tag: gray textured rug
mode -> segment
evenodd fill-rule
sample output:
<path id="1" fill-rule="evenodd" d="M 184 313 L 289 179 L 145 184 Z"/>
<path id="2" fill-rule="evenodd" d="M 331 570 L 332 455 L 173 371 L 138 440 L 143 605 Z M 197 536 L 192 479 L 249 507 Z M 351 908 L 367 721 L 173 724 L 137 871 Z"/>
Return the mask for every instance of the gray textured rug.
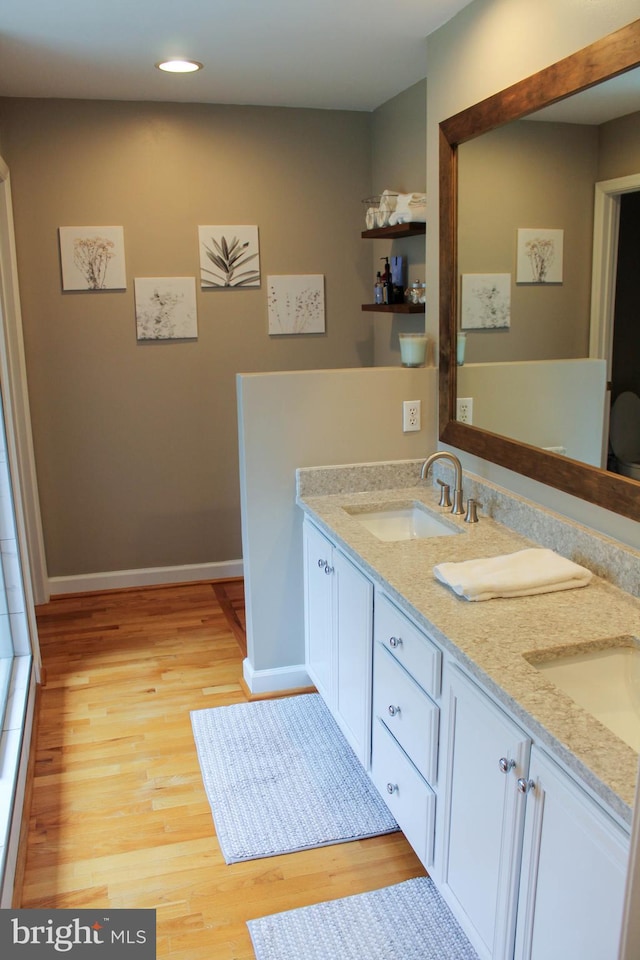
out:
<path id="1" fill-rule="evenodd" d="M 227 863 L 265 857 L 392 832 L 399 828 L 318 694 L 308 694 L 191 712 L 191 721 L 204 785 L 211 808 L 221 850 Z"/>
<path id="2" fill-rule="evenodd" d="M 249 921 L 248 926 L 257 960 L 394 960 L 479 960 L 476 953 L 430 878 L 421 877 L 379 890 L 310 906 Z"/>

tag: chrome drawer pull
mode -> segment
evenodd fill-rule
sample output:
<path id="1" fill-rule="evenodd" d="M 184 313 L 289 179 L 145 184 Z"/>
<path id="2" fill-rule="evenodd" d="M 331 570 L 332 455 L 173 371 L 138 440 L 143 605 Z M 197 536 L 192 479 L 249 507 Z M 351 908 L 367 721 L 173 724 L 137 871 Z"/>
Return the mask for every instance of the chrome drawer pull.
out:
<path id="1" fill-rule="evenodd" d="M 402 639 L 398 637 L 393 636 L 389 638 L 389 645 L 394 649 L 398 647 L 402 644 Z"/>
<path id="2" fill-rule="evenodd" d="M 399 706 L 389 705 L 388 710 L 389 715 L 393 717 L 399 714 L 400 712 L 400 708 Z"/>
<path id="3" fill-rule="evenodd" d="M 386 788 L 388 793 L 391 794 L 398 791 L 398 787 L 397 784 L 394 784 L 390 782 L 388 782 Z"/>
<path id="4" fill-rule="evenodd" d="M 324 571 L 326 575 L 330 575 L 334 572 L 334 568 L 327 563 L 324 568 Z"/>
<path id="5" fill-rule="evenodd" d="M 499 767 L 502 773 L 506 774 L 517 765 L 515 759 L 507 759 L 506 757 L 502 757 L 499 761 Z"/>
<path id="6" fill-rule="evenodd" d="M 317 562 L 319 568 L 325 568 L 327 565 L 327 561 L 320 558 Z"/>
<path id="7" fill-rule="evenodd" d="M 517 788 L 520 793 L 525 794 L 530 790 L 535 788 L 535 783 L 532 779 L 520 778 L 517 781 Z"/>

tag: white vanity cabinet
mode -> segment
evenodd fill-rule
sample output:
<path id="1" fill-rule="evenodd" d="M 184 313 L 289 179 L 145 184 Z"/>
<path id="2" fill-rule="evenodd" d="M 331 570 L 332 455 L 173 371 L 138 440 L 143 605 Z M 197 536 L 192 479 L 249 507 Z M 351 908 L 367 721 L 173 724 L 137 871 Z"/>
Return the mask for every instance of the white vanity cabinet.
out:
<path id="1" fill-rule="evenodd" d="M 582 960 L 617 960 L 629 850 L 629 837 L 590 796 L 549 757 L 534 745 L 531 755 L 526 813 L 515 954 L 516 960 L 566 960 L 570 957 L 578 957 Z"/>
<path id="2" fill-rule="evenodd" d="M 482 689 L 455 666 L 446 663 L 443 684 L 442 772 L 440 777 L 436 882 L 472 941 L 480 957 L 499 960 L 561 960 L 616 960 L 629 844 L 628 836 L 570 775 L 560 768 Z"/>
<path id="3" fill-rule="evenodd" d="M 439 728 L 439 707 L 436 701 L 441 689 L 441 651 L 384 594 L 377 592 L 375 598 L 373 688 L 373 723 L 371 777 L 398 823 L 424 865 L 429 868 L 433 861 Z"/>
<path id="4" fill-rule="evenodd" d="M 446 664 L 443 700 L 444 712 L 442 746 L 443 767 L 440 786 L 438 881 L 441 891 L 465 927 L 480 956 L 500 960 L 512 958 L 515 933 L 516 907 L 526 796 L 517 790 L 517 779 L 527 776 L 531 739 L 481 689 L 454 666 Z"/>
<path id="5" fill-rule="evenodd" d="M 371 581 L 313 524 L 305 517 L 303 529 L 305 609 L 305 652 L 307 672 L 334 716 L 346 738 L 365 768 L 369 769 L 371 726 L 371 688 L 373 587 Z"/>

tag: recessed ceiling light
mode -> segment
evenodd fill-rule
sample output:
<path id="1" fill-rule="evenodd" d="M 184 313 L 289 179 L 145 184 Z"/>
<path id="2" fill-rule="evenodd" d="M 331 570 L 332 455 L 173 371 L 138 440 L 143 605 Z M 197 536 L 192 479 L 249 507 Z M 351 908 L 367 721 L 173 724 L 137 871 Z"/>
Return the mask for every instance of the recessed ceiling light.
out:
<path id="1" fill-rule="evenodd" d="M 173 73 L 189 73 L 198 71 L 203 68 L 203 64 L 195 60 L 175 59 L 155 63 L 155 66 L 162 71 Z"/>

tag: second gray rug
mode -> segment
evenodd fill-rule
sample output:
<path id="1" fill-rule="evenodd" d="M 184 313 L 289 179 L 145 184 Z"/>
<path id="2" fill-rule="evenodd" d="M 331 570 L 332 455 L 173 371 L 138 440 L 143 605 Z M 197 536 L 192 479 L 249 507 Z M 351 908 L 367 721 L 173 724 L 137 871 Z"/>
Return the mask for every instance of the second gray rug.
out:
<path id="1" fill-rule="evenodd" d="M 393 960 L 479 960 L 478 956 L 431 879 L 427 877 L 419 877 L 383 889 L 317 904 L 247 921 L 257 960 Z"/>

